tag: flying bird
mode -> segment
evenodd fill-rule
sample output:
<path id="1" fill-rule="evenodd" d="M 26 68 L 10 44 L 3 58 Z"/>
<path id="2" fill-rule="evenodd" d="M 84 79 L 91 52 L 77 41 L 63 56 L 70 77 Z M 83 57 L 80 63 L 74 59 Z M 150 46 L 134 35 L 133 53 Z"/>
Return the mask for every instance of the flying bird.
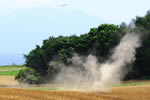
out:
<path id="1" fill-rule="evenodd" d="M 67 4 L 62 4 L 59 6 L 63 7 L 68 5 Z"/>

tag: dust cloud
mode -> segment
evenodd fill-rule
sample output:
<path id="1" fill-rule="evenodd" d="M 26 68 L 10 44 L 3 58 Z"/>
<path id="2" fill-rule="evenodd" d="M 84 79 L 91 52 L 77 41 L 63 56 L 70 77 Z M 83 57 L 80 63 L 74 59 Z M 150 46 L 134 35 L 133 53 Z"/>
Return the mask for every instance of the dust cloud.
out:
<path id="1" fill-rule="evenodd" d="M 69 59 L 72 63 L 72 65 L 68 66 L 64 64 L 59 64 L 58 66 L 62 68 L 60 72 L 56 77 L 54 82 L 57 84 L 58 84 L 59 88 L 65 89 L 68 90 L 90 90 L 105 91 L 109 91 L 113 85 L 115 85 L 119 84 L 128 72 L 127 64 L 131 64 L 135 61 L 136 47 L 137 49 L 140 45 L 140 38 L 137 34 L 133 33 L 127 33 L 121 40 L 119 44 L 113 49 L 112 48 L 112 53 L 108 59 L 104 62 L 98 62 L 97 58 L 95 56 L 91 55 L 90 55 L 86 57 L 80 56 L 76 54 L 70 59 Z"/>

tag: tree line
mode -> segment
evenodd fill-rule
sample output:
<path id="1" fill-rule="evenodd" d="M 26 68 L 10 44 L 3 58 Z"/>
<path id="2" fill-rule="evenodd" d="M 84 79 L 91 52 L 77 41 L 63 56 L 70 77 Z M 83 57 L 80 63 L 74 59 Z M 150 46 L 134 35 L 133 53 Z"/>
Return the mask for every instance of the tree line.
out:
<path id="1" fill-rule="evenodd" d="M 128 75 L 126 75 L 125 80 L 134 79 L 149 79 L 150 77 L 150 46 L 150 11 L 148 11 L 146 15 L 142 17 L 137 16 L 133 21 L 132 19 L 132 24 L 128 25 L 126 23 L 122 23 L 119 25 L 107 24 L 103 24 L 99 26 L 96 28 L 91 28 L 89 32 L 85 34 L 81 34 L 80 36 L 73 35 L 69 36 L 62 36 L 54 37 L 52 36 L 47 39 L 43 40 L 43 42 L 42 46 L 37 45 L 35 49 L 31 50 L 29 54 L 25 55 L 24 54 L 25 60 L 25 65 L 29 68 L 19 72 L 17 76 L 16 74 L 16 79 L 20 81 L 21 82 L 31 83 L 31 84 L 35 83 L 39 83 L 43 82 L 44 78 L 49 77 L 49 81 L 53 80 L 54 76 L 58 74 L 61 67 L 54 66 L 60 63 L 63 63 L 67 65 L 71 64 L 71 62 L 68 62 L 68 58 L 72 57 L 74 53 L 76 53 L 82 56 L 86 56 L 90 54 L 91 54 L 97 57 L 98 61 L 102 62 L 103 61 L 109 56 L 111 49 L 115 47 L 119 42 L 122 37 L 128 32 L 133 31 L 138 34 L 139 32 L 142 36 L 142 45 L 141 47 L 137 49 L 136 60 L 132 66 L 133 69 L 130 71 Z M 51 65 L 50 62 L 54 62 Z M 130 27 L 132 26 L 137 26 L 135 27 Z"/>

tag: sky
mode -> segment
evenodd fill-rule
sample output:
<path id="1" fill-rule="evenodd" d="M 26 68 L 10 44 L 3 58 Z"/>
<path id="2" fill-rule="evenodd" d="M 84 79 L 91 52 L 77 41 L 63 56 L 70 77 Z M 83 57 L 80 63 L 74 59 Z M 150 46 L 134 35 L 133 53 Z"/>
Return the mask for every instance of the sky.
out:
<path id="1" fill-rule="evenodd" d="M 101 24 L 107 23 L 110 24 L 114 24 L 118 25 L 123 22 L 130 23 L 132 19 L 133 19 L 137 16 L 144 16 L 149 9 L 150 11 L 150 0 L 0 0 L 0 65 L 8 65 L 13 63 L 18 64 L 24 64 L 23 54 L 28 54 L 31 50 L 35 48 L 36 45 L 42 45 L 42 41 L 47 38 L 51 36 L 55 36 L 55 37 L 60 35 L 67 36 L 75 34 L 78 35 L 86 33 L 91 29 L 89 28 L 97 27 Z"/>

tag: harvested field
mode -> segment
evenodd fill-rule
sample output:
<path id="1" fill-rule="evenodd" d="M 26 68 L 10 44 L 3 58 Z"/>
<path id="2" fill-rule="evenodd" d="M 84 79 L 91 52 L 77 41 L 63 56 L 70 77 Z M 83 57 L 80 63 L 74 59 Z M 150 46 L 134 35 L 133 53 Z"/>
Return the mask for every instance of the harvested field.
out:
<path id="1" fill-rule="evenodd" d="M 22 66 L 0 66 L 0 76 L 14 76 L 19 73 L 20 70 L 26 69 L 26 67 L 21 65 Z"/>
<path id="2" fill-rule="evenodd" d="M 112 91 L 108 93 L 96 92 L 89 91 L 89 92 L 65 91 L 48 91 L 30 90 L 19 89 L 7 88 L 0 88 L 0 100 L 150 100 L 150 85 L 141 85 L 137 86 L 133 86 L 121 87 L 113 88 Z"/>
<path id="3" fill-rule="evenodd" d="M 19 83 L 15 80 L 15 76 L 0 76 L 0 85 L 7 85 L 5 86 L 10 85 L 18 85 Z"/>

